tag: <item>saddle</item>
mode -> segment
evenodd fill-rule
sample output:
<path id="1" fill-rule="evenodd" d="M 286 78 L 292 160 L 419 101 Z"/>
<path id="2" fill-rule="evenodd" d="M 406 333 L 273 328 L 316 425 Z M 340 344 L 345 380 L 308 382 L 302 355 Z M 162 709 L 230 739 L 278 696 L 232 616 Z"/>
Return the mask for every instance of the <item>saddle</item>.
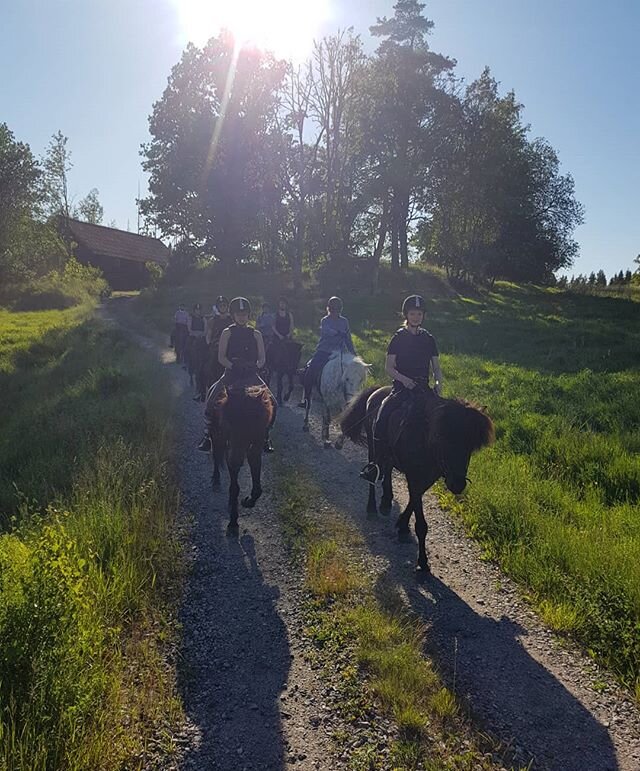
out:
<path id="1" fill-rule="evenodd" d="M 392 450 L 399 440 L 405 428 L 410 420 L 416 420 L 423 416 L 427 402 L 432 399 L 438 398 L 434 391 L 424 382 L 418 382 L 417 388 L 410 392 L 410 398 L 406 399 L 395 408 L 389 416 L 388 425 L 388 436 L 389 446 Z"/>

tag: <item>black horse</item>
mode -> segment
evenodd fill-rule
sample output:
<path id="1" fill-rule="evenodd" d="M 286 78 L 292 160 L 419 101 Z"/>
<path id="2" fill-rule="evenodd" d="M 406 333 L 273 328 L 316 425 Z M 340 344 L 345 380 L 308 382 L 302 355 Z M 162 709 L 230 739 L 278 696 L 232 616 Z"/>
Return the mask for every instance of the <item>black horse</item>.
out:
<path id="1" fill-rule="evenodd" d="M 276 375 L 276 396 L 279 406 L 290 399 L 295 383 L 295 378 L 299 365 L 302 348 L 302 344 L 288 339 L 275 339 L 269 346 L 267 352 L 267 376 L 265 380 L 269 384 L 272 375 Z M 288 388 L 283 397 L 285 375 L 288 379 Z"/>
<path id="2" fill-rule="evenodd" d="M 385 470 L 380 510 L 385 514 L 390 513 L 393 496 L 391 473 L 395 467 L 406 476 L 409 494 L 409 504 L 399 516 L 396 525 L 400 538 L 404 540 L 409 537 L 409 521 L 411 514 L 415 513 L 415 529 L 419 545 L 418 570 L 428 571 L 426 548 L 427 523 L 424 516 L 422 496 L 438 479 L 443 478 L 448 489 L 457 496 L 466 488 L 469 460 L 474 452 L 493 443 L 495 436 L 494 425 L 484 410 L 462 400 L 441 398 L 429 389 L 424 389 L 411 400 L 408 409 L 403 406 L 389 415 L 387 443 L 391 448 Z M 342 432 L 354 442 L 364 444 L 361 427 L 365 426 L 369 460 L 373 460 L 373 424 L 382 401 L 390 392 L 390 387 L 373 387 L 364 390 L 349 406 L 340 420 Z M 370 485 L 367 509 L 368 514 L 377 513 L 375 486 Z"/>
<path id="3" fill-rule="evenodd" d="M 230 515 L 227 531 L 229 535 L 238 535 L 238 500 L 240 489 L 237 477 L 246 457 L 251 471 L 252 485 L 251 494 L 242 499 L 242 507 L 252 508 L 262 494 L 261 477 L 262 453 L 273 414 L 273 407 L 268 390 L 264 386 L 230 387 L 221 397 L 213 413 L 214 422 L 211 426 L 213 471 L 212 484 L 214 490 L 220 489 L 220 471 L 225 459 L 229 471 L 230 479 L 228 504 Z"/>

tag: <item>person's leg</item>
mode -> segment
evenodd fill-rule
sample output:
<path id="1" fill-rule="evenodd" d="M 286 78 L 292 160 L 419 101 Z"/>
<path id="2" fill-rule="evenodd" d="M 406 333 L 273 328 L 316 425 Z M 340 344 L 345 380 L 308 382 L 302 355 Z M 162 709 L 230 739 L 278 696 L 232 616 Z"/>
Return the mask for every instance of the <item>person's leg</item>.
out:
<path id="1" fill-rule="evenodd" d="M 364 467 L 360 473 L 360 477 L 373 484 L 383 480 L 385 467 L 389 452 L 388 434 L 388 423 L 390 414 L 407 396 L 407 392 L 403 391 L 392 391 L 383 401 L 379 409 L 373 429 L 373 439 L 374 459 Z"/>
<path id="2" fill-rule="evenodd" d="M 225 377 L 226 373 L 211 386 L 206 396 L 204 419 L 205 417 L 205 434 L 198 446 L 197 449 L 206 452 L 210 451 L 211 447 L 211 443 L 210 428 L 214 419 L 214 413 L 217 399 L 221 391 L 226 385 Z"/>

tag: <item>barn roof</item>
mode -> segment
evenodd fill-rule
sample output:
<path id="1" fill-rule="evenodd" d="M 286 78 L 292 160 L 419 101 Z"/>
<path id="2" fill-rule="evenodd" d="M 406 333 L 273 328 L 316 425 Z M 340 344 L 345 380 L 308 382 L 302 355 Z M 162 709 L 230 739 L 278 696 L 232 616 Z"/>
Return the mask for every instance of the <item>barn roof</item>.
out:
<path id="1" fill-rule="evenodd" d="M 169 258 L 170 250 L 163 242 L 156 238 L 141 235 L 109 227 L 92 224 L 73 219 L 68 219 L 68 226 L 71 236 L 79 245 L 89 249 L 95 254 L 110 257 L 139 262 L 153 262 L 166 265 Z"/>

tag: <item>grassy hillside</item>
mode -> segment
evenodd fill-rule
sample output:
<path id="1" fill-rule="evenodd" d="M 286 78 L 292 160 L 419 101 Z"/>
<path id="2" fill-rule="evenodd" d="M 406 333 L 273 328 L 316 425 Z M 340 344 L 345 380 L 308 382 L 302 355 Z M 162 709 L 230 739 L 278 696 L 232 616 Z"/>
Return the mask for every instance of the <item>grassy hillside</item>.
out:
<path id="1" fill-rule="evenodd" d="M 497 445 L 474 459 L 469 473 L 473 481 L 460 503 L 442 492 L 443 502 L 459 513 L 490 555 L 525 586 L 549 624 L 573 635 L 640 694 L 640 403 L 640 303 L 620 297 L 577 295 L 550 289 L 499 284 L 489 292 L 454 291 L 439 274 L 415 269 L 406 277 L 381 276 L 382 294 L 374 298 L 343 287 L 346 315 L 350 318 L 359 352 L 373 365 L 372 379 L 382 383 L 385 343 L 400 321 L 397 311 L 404 295 L 415 290 L 425 295 L 428 305 L 426 325 L 436 337 L 441 352 L 446 394 L 463 396 L 487 405 L 497 425 Z M 198 272 L 181 288 L 161 288 L 157 294 L 139 299 L 140 312 L 168 332 L 176 303 L 201 301 L 207 308 L 218 293 L 248 295 L 256 304 L 264 298 L 273 302 L 283 290 L 289 297 L 300 328 L 298 334 L 311 352 L 324 300 L 312 286 L 295 298 L 283 277 L 245 274 L 230 282 L 207 270 Z"/>
<path id="2" fill-rule="evenodd" d="M 0 387 L 3 397 L 0 403 L 0 520 L 3 532 L 0 536 L 0 770 L 138 768 L 143 762 L 147 740 L 175 709 L 171 678 L 159 656 L 158 640 L 167 634 L 164 598 L 156 588 L 166 582 L 176 558 L 169 530 L 174 503 L 173 485 L 166 471 L 168 397 L 156 365 L 129 343 L 123 333 L 91 319 L 91 308 L 81 307 L 63 311 L 12 313 L 0 311 Z"/>

